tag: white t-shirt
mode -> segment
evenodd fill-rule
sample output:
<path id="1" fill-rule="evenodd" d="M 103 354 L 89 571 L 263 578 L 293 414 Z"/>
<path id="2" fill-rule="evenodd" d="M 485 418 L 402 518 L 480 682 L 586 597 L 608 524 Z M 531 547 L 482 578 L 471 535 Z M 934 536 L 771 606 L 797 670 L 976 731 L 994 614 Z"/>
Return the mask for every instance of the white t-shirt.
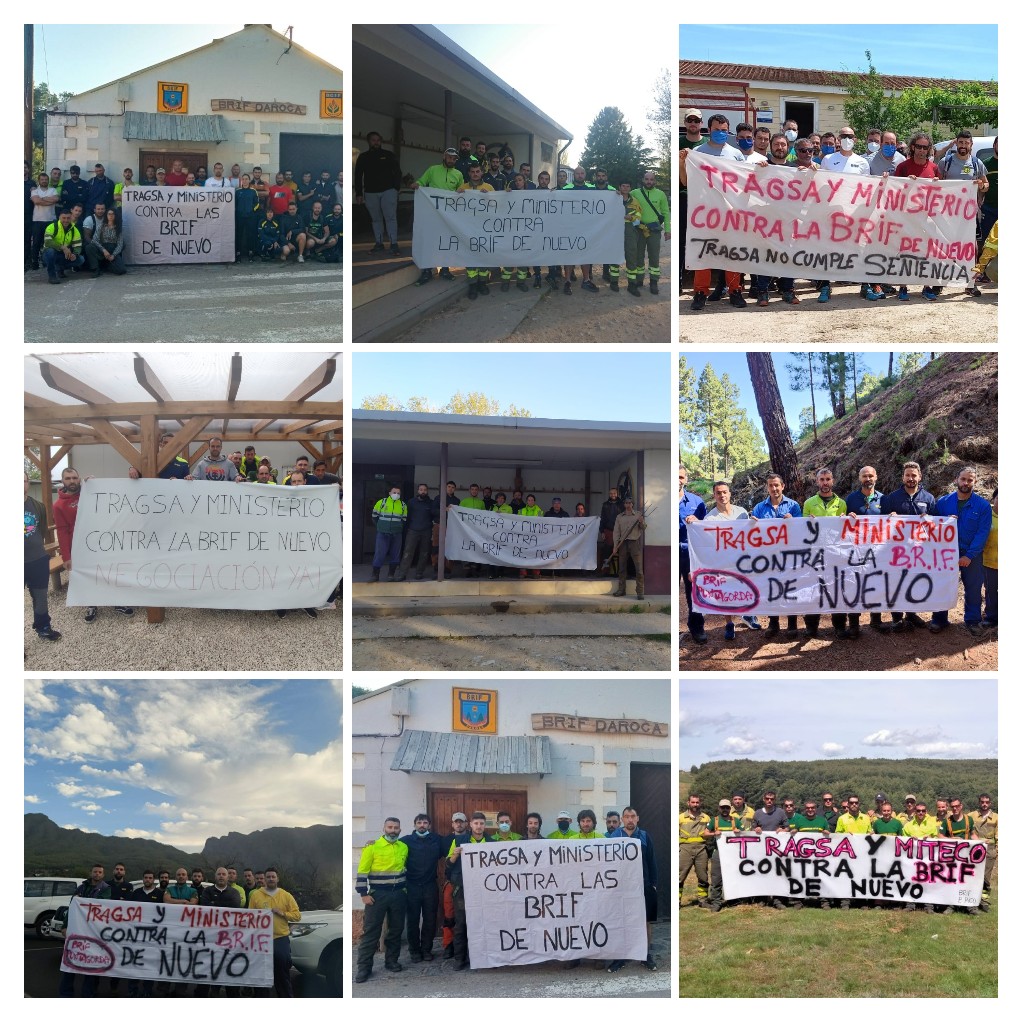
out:
<path id="1" fill-rule="evenodd" d="M 745 508 L 732 504 L 728 515 L 718 509 L 717 505 L 712 505 L 705 514 L 705 519 L 716 518 L 721 518 L 731 520 L 744 520 L 749 519 L 749 513 Z"/>
<path id="2" fill-rule="evenodd" d="M 868 163 L 863 157 L 856 154 L 847 155 L 839 152 L 823 157 L 821 165 L 823 170 L 869 175 L 871 171 Z"/>
<path id="3" fill-rule="evenodd" d="M 56 212 L 57 204 L 47 205 L 35 205 L 34 203 L 32 220 L 35 222 L 50 223 L 56 220 Z M 31 196 L 42 198 L 58 197 L 57 189 L 50 187 L 43 189 L 37 186 L 31 190 Z"/>
<path id="4" fill-rule="evenodd" d="M 226 189 L 232 187 L 229 180 L 225 178 L 221 178 L 211 177 L 206 178 L 205 185 L 206 189 Z"/>
<path id="5" fill-rule="evenodd" d="M 759 153 L 753 151 L 745 157 L 745 161 L 755 165 L 764 166 L 768 165 L 769 161 L 768 157 Z"/>

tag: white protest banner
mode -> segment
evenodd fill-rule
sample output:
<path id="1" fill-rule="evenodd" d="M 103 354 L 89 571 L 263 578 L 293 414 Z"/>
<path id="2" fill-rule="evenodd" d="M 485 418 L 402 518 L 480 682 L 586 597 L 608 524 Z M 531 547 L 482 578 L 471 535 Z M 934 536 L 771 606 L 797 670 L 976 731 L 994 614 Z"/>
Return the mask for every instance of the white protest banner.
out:
<path id="1" fill-rule="evenodd" d="M 75 529 L 67 605 L 178 606 L 258 610 L 315 607 L 324 603 L 341 577 L 342 559 L 338 485 L 290 487 L 243 483 L 216 483 L 207 481 L 88 479 L 82 486 Z"/>
<path id="2" fill-rule="evenodd" d="M 97 976 L 265 988 L 273 986 L 273 916 L 270 911 L 133 901 L 96 900 L 75 896 L 70 902 L 61 971 Z"/>
<path id="3" fill-rule="evenodd" d="M 455 192 L 421 187 L 415 192 L 414 205 L 413 263 L 422 268 L 448 265 L 482 267 L 575 263 L 621 263 L 624 259 L 624 206 L 616 191 L 580 190 L 537 190 L 487 193 L 478 191 Z"/>
<path id="4" fill-rule="evenodd" d="M 644 960 L 648 954 L 641 845 L 639 839 L 513 841 L 462 845 L 461 859 L 470 958 L 473 969 L 583 958 Z"/>
<path id="5" fill-rule="evenodd" d="M 935 838 L 919 839 L 910 836 L 806 833 L 743 833 L 718 839 L 716 856 L 720 858 L 725 898 L 730 900 L 760 895 L 832 899 L 881 899 L 963 906 L 977 906 L 981 898 L 987 849 L 985 842 Z"/>
<path id="6" fill-rule="evenodd" d="M 448 509 L 445 549 L 445 557 L 449 559 L 521 568 L 596 569 L 596 547 L 600 534 L 599 517 L 568 518 L 518 516 L 463 508 L 452 505 Z"/>
<path id="7" fill-rule="evenodd" d="M 139 186 L 122 189 L 122 208 L 125 262 L 129 264 L 200 263 L 233 262 L 235 257 L 234 189 L 206 189 L 201 187 Z"/>
<path id="8" fill-rule="evenodd" d="M 692 153 L 687 159 L 688 211 L 685 266 L 690 269 L 719 267 L 759 275 L 825 280 L 936 286 L 970 283 L 976 255 L 975 229 L 978 206 L 975 186 L 959 182 L 850 174 L 822 170 L 802 171 L 786 166 L 764 166 Z"/>
<path id="9" fill-rule="evenodd" d="M 694 609 L 705 613 L 791 615 L 896 611 L 941 611 L 957 607 L 959 554 L 956 518 L 928 517 L 846 516 L 754 521 L 711 519 L 687 525 Z"/>

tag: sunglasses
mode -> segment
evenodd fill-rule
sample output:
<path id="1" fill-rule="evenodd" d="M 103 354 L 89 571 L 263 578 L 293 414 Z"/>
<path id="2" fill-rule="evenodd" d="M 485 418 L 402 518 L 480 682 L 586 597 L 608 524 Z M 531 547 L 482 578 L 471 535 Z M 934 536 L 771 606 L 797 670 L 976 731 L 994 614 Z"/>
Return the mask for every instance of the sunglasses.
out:
<path id="1" fill-rule="evenodd" d="M 685 119 L 685 123 L 690 123 L 701 124 L 701 118 L 689 117 Z"/>

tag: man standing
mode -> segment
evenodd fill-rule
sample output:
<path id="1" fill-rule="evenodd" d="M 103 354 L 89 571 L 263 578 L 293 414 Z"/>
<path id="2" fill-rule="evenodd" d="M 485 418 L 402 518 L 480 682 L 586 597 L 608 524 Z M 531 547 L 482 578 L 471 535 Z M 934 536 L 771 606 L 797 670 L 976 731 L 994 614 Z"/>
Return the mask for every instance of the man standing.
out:
<path id="1" fill-rule="evenodd" d="M 647 525 L 642 513 L 634 510 L 632 499 L 625 499 L 623 511 L 616 519 L 613 534 L 613 547 L 619 554 L 619 585 L 613 596 L 625 597 L 629 558 L 633 560 L 635 571 L 636 595 L 637 599 L 643 599 L 644 594 L 643 544 L 642 537 Z"/>
<path id="2" fill-rule="evenodd" d="M 106 208 L 112 208 L 114 204 L 114 182 L 105 176 L 105 170 L 103 164 L 97 163 L 94 168 L 94 177 L 89 181 L 85 204 L 85 208 L 90 210 L 94 209 L 97 203 L 103 203 Z"/>
<path id="3" fill-rule="evenodd" d="M 763 806 L 755 811 L 752 823 L 753 831 L 757 833 L 788 831 L 788 823 L 789 813 L 777 805 L 777 794 L 771 790 L 767 790 L 763 795 Z M 769 897 L 768 900 L 775 909 L 786 909 L 786 904 L 777 897 Z"/>
<path id="4" fill-rule="evenodd" d="M 424 812 L 416 815 L 414 822 L 414 831 L 401 839 L 407 848 L 406 879 L 407 940 L 411 962 L 433 961 L 432 947 L 435 935 L 438 903 L 438 864 L 446 853 L 443 837 L 431 831 L 430 816 Z"/>
<path id="5" fill-rule="evenodd" d="M 613 810 L 606 812 L 605 819 L 606 830 L 604 834 L 605 838 L 609 838 L 614 831 L 621 827 L 621 818 L 618 812 Z"/>
<path id="6" fill-rule="evenodd" d="M 553 497 L 551 508 L 544 513 L 544 517 L 559 518 L 570 518 L 569 514 L 562 506 L 560 497 Z"/>
<path id="7" fill-rule="evenodd" d="M 278 887 L 280 877 L 276 867 L 266 867 L 265 872 L 265 885 L 251 894 L 250 905 L 252 909 L 270 910 L 273 915 L 273 952 L 274 990 L 278 998 L 291 998 L 293 994 L 290 978 L 291 957 L 290 952 L 290 924 L 301 920 L 301 913 L 293 896 L 285 890 Z M 266 995 L 268 990 L 259 990 L 259 994 Z"/>
<path id="8" fill-rule="evenodd" d="M 931 516 L 936 514 L 936 501 L 934 496 L 921 487 L 922 473 L 920 465 L 916 462 L 908 461 L 903 464 L 902 471 L 903 486 L 895 491 L 883 497 L 881 505 L 882 514 L 890 516 Z M 892 632 L 910 631 L 915 627 L 926 628 L 927 624 L 917 613 L 892 612 Z"/>
<path id="9" fill-rule="evenodd" d="M 443 959 L 452 959 L 454 955 L 454 940 L 455 912 L 453 890 L 450 880 L 446 877 L 442 885 L 441 899 L 443 920 L 442 929 Z M 449 850 L 456 837 L 467 832 L 469 827 L 466 815 L 460 811 L 451 814 L 451 832 L 444 837 L 442 846 L 445 851 Z M 447 855 L 446 853 L 445 866 L 447 877 Z"/>
<path id="10" fill-rule="evenodd" d="M 816 472 L 817 493 L 806 500 L 803 507 L 804 517 L 840 517 L 846 515 L 847 509 L 846 502 L 833 492 L 833 475 L 831 469 L 824 467 Z M 836 639 L 843 639 L 849 636 L 846 626 L 847 618 L 845 613 L 832 614 L 831 619 Z M 820 624 L 820 614 L 804 616 L 807 637 L 816 638 Z"/>
<path id="11" fill-rule="evenodd" d="M 867 465 L 860 469 L 858 476 L 860 486 L 846 498 L 847 513 L 853 516 L 881 516 L 884 494 L 876 489 L 877 473 L 873 466 Z M 881 613 L 873 611 L 870 615 L 870 627 L 882 634 L 892 632 L 892 625 L 883 623 Z M 860 634 L 860 615 L 851 613 L 848 618 L 850 636 L 857 639 Z"/>
<path id="12" fill-rule="evenodd" d="M 869 160 L 869 173 L 874 176 L 881 176 L 885 174 L 893 174 L 898 166 L 907 159 L 897 152 L 897 135 L 893 132 L 887 131 L 882 133 L 879 150 L 872 155 Z"/>
<path id="13" fill-rule="evenodd" d="M 38 184 L 29 193 L 32 206 L 31 267 L 34 271 L 39 269 L 39 260 L 46 228 L 57 220 L 58 208 L 60 197 L 57 190 L 51 185 L 49 175 L 42 173 L 37 178 Z"/>
<path id="14" fill-rule="evenodd" d="M 616 487 L 610 487 L 609 492 L 609 498 L 602 504 L 600 515 L 601 546 L 599 553 L 602 563 L 610 559 L 614 547 L 613 538 L 615 522 L 624 507 Z M 610 564 L 603 571 L 605 575 L 611 575 L 615 573 L 614 565 Z M 511 506 L 515 509 L 514 500 Z"/>
<path id="15" fill-rule="evenodd" d="M 474 155 L 472 151 L 472 140 L 464 136 L 460 138 L 457 158 L 454 166 L 462 175 L 464 180 L 468 180 L 471 167 L 476 166 L 481 166 L 479 161 Z"/>
<path id="16" fill-rule="evenodd" d="M 780 474 L 772 472 L 767 475 L 765 485 L 768 496 L 754 507 L 748 517 L 753 520 L 801 518 L 803 514 L 799 503 L 784 494 L 785 482 Z M 770 616 L 765 636 L 767 641 L 780 633 L 780 616 Z M 798 626 L 798 616 L 790 615 L 787 619 L 786 637 L 792 639 L 797 636 Z"/>
<path id="17" fill-rule="evenodd" d="M 593 189 L 594 185 L 586 180 L 586 171 L 581 165 L 574 168 L 572 181 L 564 186 L 562 190 L 582 190 Z M 583 264 L 581 268 L 583 279 L 581 287 L 586 291 L 596 292 L 600 289 L 592 282 L 592 264 Z M 572 291 L 570 282 L 570 278 L 574 267 L 564 264 L 563 271 L 565 279 L 563 289 L 564 295 L 570 295 Z"/>
<path id="18" fill-rule="evenodd" d="M 522 839 L 522 836 L 512 830 L 512 818 L 510 812 L 501 809 L 496 816 L 497 827 L 497 831 L 493 838 L 497 841 L 516 841 Z"/>
<path id="19" fill-rule="evenodd" d="M 647 955 L 644 965 L 649 971 L 656 971 L 657 967 L 651 946 L 652 938 L 652 924 L 657 918 L 657 896 L 658 872 L 653 842 L 646 831 L 638 827 L 639 815 L 634 807 L 626 806 L 622 813 L 622 825 L 610 838 L 637 838 L 641 844 L 641 851 L 647 938 Z M 625 964 L 625 960 L 614 960 L 607 969 L 607 973 L 617 973 Z"/>
<path id="20" fill-rule="evenodd" d="M 29 591 L 33 608 L 33 628 L 40 639 L 56 642 L 62 635 L 52 628 L 48 607 L 49 567 L 50 557 L 45 547 L 47 523 L 46 509 L 39 501 L 29 495 L 29 478 L 27 470 L 24 474 L 24 585 Z"/>
<path id="21" fill-rule="evenodd" d="M 142 875 L 142 886 L 133 890 L 131 897 L 132 901 L 156 903 L 163 903 L 163 890 L 156 884 L 154 872 L 150 869 L 144 871 Z M 141 983 L 142 997 L 152 997 L 154 985 L 154 979 L 143 979 Z M 140 979 L 134 978 L 129 980 L 128 991 L 129 997 L 138 997 L 140 989 Z"/>
<path id="22" fill-rule="evenodd" d="M 198 903 L 198 894 L 193 886 L 189 883 L 187 870 L 183 867 L 179 867 L 175 873 L 176 882 L 168 885 L 163 896 L 163 903 L 193 905 Z"/>
<path id="23" fill-rule="evenodd" d="M 114 900 L 130 900 L 133 898 L 134 888 L 131 883 L 126 878 L 126 868 L 123 863 L 117 862 L 114 867 L 112 880 L 110 883 L 111 894 L 110 898 Z"/>
<path id="24" fill-rule="evenodd" d="M 416 561 L 416 580 L 424 579 L 429 558 L 433 524 L 439 520 L 439 513 L 429 495 L 427 485 L 422 483 L 417 486 L 417 494 L 408 507 L 408 529 L 406 535 L 403 554 L 395 582 L 404 582 L 412 563 Z"/>
<path id="25" fill-rule="evenodd" d="M 62 181 L 60 193 L 61 193 L 60 209 L 71 209 L 76 205 L 81 204 L 84 208 L 88 198 L 88 183 L 81 178 L 81 168 L 77 165 L 72 165 L 69 170 L 70 177 Z"/>
<path id="26" fill-rule="evenodd" d="M 820 165 L 822 170 L 867 175 L 871 173 L 868 161 L 854 152 L 856 137 L 854 129 L 849 126 L 843 126 L 838 133 L 839 151 L 824 157 Z M 862 295 L 869 299 L 880 299 L 884 297 L 881 287 L 876 285 L 862 287 Z M 823 281 L 820 286 L 818 301 L 822 303 L 829 302 L 831 295 L 831 282 Z"/>
<path id="27" fill-rule="evenodd" d="M 191 474 L 184 479 L 212 481 L 217 482 L 235 482 L 241 479 L 235 466 L 227 457 L 222 454 L 223 441 L 220 437 L 215 435 L 208 440 L 208 453 L 200 459 L 192 469 Z"/>
<path id="28" fill-rule="evenodd" d="M 755 814 L 754 808 L 746 803 L 745 794 L 741 792 L 734 792 L 731 797 L 732 807 L 732 815 L 737 831 L 752 831 Z"/>
<path id="29" fill-rule="evenodd" d="M 711 826 L 711 818 L 701 810 L 702 800 L 699 795 L 691 793 L 688 798 L 687 808 L 679 814 L 678 829 L 679 855 L 679 886 L 681 890 L 692 869 L 697 879 L 697 905 L 703 908 L 709 908 L 708 873 L 709 853 L 705 840 L 706 834 Z"/>
<path id="30" fill-rule="evenodd" d="M 113 899 L 110 886 L 104 880 L 105 870 L 102 865 L 96 864 L 91 869 L 89 879 L 81 883 L 74 892 L 74 896 L 95 900 L 104 899 L 108 900 Z M 74 997 L 76 974 L 62 969 L 59 990 L 59 997 Z M 95 997 L 98 978 L 94 975 L 84 975 L 82 985 L 81 997 Z M 65 933 L 65 943 L 68 937 Z"/>
<path id="31" fill-rule="evenodd" d="M 470 965 L 464 891 L 463 886 L 461 857 L 462 849 L 465 845 L 494 841 L 484 833 L 486 818 L 482 812 L 476 811 L 471 815 L 469 832 L 456 837 L 452 842 L 448 855 L 448 863 L 446 874 L 452 885 L 452 891 L 455 913 L 455 924 L 453 940 L 455 965 L 454 970 L 459 971 L 467 969 Z"/>
<path id="32" fill-rule="evenodd" d="M 215 883 L 211 885 L 202 885 L 202 871 L 193 871 L 193 883 L 197 873 L 201 881 L 196 887 L 200 893 L 199 902 L 202 906 L 237 909 L 245 905 L 236 888 L 229 884 L 227 868 L 220 866 L 215 871 Z M 217 985 L 196 985 L 193 993 L 194 997 L 208 997 L 216 995 L 221 986 Z M 225 989 L 227 997 L 237 997 L 241 994 L 238 986 L 225 985 Z"/>
<path id="33" fill-rule="evenodd" d="M 644 173 L 641 187 L 631 193 L 631 198 L 637 201 L 640 207 L 644 224 L 648 229 L 648 233 L 645 237 L 640 231 L 639 250 L 639 259 L 635 281 L 638 287 L 642 287 L 645 271 L 645 260 L 650 277 L 650 294 L 658 294 L 660 277 L 660 251 L 662 234 L 666 242 L 670 240 L 670 212 L 666 193 L 655 186 L 656 177 L 654 171 L 649 170 Z"/>
<path id="34" fill-rule="evenodd" d="M 692 584 L 688 542 L 687 523 L 704 520 L 707 511 L 706 504 L 700 496 L 685 489 L 688 482 L 688 469 L 680 463 L 678 471 L 679 500 L 678 505 L 680 579 L 685 593 L 688 610 L 687 628 L 695 644 L 704 646 L 707 642 L 707 637 L 704 627 L 704 618 L 702 614 L 694 612 L 692 600 Z"/>
<path id="35" fill-rule="evenodd" d="M 453 192 L 457 191 L 465 179 L 461 171 L 455 167 L 459 154 L 454 148 L 449 147 L 443 154 L 442 163 L 430 166 L 413 185 L 413 189 L 420 187 L 428 187 Z M 433 267 L 421 268 L 421 275 L 415 284 L 422 285 L 433 280 Z M 441 267 L 439 276 L 444 280 L 453 281 L 454 276 L 448 267 Z"/>
<path id="36" fill-rule="evenodd" d="M 964 586 L 964 624 L 969 633 L 977 639 L 985 635 L 982 625 L 982 590 L 984 579 L 982 555 L 992 524 L 992 506 L 976 492 L 977 472 L 973 466 L 964 466 L 956 477 L 956 489 L 952 494 L 945 495 L 936 502 L 936 515 L 955 517 L 957 521 L 960 575 Z M 931 632 L 939 633 L 948 627 L 948 611 L 934 612 L 928 627 Z"/>
<path id="37" fill-rule="evenodd" d="M 848 799 L 848 810 L 838 817 L 835 832 L 839 834 L 869 834 L 873 831 L 870 817 L 866 813 L 861 813 L 859 796 L 851 795 Z M 840 909 L 849 910 L 851 903 L 850 899 L 842 899 L 840 903 Z"/>
<path id="38" fill-rule="evenodd" d="M 490 185 L 493 190 L 497 192 L 505 191 L 509 185 L 509 180 L 501 170 L 497 154 L 491 153 L 487 159 L 487 171 L 483 176 L 482 180 L 486 183 Z"/>
<path id="39" fill-rule="evenodd" d="M 978 798 L 979 809 L 974 813 L 975 831 L 978 838 L 986 841 L 987 851 L 985 865 L 983 889 L 979 910 L 987 913 L 991 908 L 992 887 L 997 875 L 998 833 L 998 815 L 992 808 L 992 798 L 988 793 L 981 793 Z"/>
<path id="40" fill-rule="evenodd" d="M 393 484 L 390 489 L 389 495 L 378 500 L 373 506 L 372 519 L 376 527 L 375 548 L 372 566 L 371 582 L 379 582 L 381 569 L 386 561 L 389 568 L 388 581 L 393 581 L 400 561 L 403 529 L 408 516 L 408 506 L 401 498 L 401 485 Z"/>

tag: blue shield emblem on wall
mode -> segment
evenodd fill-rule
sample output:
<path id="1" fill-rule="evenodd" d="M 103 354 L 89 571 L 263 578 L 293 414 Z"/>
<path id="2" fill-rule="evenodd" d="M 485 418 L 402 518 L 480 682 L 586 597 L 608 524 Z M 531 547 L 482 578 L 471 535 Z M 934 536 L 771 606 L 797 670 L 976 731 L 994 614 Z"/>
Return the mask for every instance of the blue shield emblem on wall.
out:
<path id="1" fill-rule="evenodd" d="M 162 103 L 165 108 L 180 109 L 183 102 L 183 91 L 179 88 L 172 88 L 164 87 L 162 91 Z"/>
<path id="2" fill-rule="evenodd" d="M 489 695 L 474 694 L 472 699 L 460 695 L 460 719 L 463 725 L 472 729 L 480 729 L 487 728 L 490 724 L 491 708 Z"/>

